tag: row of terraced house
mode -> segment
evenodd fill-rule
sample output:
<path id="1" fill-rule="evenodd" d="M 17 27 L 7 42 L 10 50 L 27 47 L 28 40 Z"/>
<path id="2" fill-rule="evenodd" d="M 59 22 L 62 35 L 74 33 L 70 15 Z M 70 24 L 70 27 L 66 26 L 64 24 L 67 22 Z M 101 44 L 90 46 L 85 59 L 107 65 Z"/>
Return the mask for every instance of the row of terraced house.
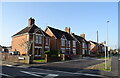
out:
<path id="1" fill-rule="evenodd" d="M 104 51 L 105 47 L 104 49 L 104 44 L 99 44 L 95 42 L 91 41 L 87 41 L 85 38 L 85 34 L 76 35 L 76 34 L 71 32 L 69 27 L 65 27 L 65 29 L 64 31 L 48 26 L 46 28 L 44 32 L 40 27 L 39 27 L 35 25 L 35 19 L 31 18 L 29 18 L 28 21 L 28 26 L 23 29 L 12 36 L 12 51 L 19 51 L 20 53 L 20 55 L 33 55 L 34 57 L 38 57 L 44 55 L 45 53 L 43 52 L 47 51 L 51 51 L 60 50 L 62 53 L 67 54 L 74 55 L 91 56 L 96 56 L 100 54 L 100 53 L 104 53 L 105 49 Z"/>

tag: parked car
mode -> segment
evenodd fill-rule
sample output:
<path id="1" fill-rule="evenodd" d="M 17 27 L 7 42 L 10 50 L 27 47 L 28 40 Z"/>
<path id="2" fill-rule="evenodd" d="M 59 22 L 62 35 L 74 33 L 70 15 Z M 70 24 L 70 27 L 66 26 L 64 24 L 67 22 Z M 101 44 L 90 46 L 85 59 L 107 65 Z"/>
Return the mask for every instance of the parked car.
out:
<path id="1" fill-rule="evenodd" d="M 19 51 L 10 51 L 9 53 L 12 55 L 19 55 L 20 54 Z"/>

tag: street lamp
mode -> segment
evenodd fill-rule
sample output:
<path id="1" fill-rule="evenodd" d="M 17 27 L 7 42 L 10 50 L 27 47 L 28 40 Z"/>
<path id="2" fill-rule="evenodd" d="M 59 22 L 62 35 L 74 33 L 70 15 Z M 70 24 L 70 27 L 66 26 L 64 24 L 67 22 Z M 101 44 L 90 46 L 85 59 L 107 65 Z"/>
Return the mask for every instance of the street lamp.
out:
<path id="1" fill-rule="evenodd" d="M 109 21 L 107 21 L 107 34 L 106 35 L 107 39 L 105 43 L 106 44 L 105 47 L 105 69 L 107 69 L 106 60 L 107 53 L 108 49 L 107 46 L 109 45 L 108 42 L 108 25 Z"/>

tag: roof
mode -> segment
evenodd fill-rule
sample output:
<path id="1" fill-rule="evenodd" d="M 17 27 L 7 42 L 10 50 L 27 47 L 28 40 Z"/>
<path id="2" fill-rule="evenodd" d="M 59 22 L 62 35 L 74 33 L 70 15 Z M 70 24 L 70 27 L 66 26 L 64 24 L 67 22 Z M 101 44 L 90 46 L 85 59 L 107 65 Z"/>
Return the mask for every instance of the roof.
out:
<path id="1" fill-rule="evenodd" d="M 46 27 L 49 28 L 53 34 L 54 34 L 57 39 L 60 39 L 64 34 L 66 38 L 68 40 L 74 40 L 72 36 L 68 33 L 64 31 L 62 31 L 58 29 L 53 28 L 49 26 Z"/>
<path id="2" fill-rule="evenodd" d="M 88 43 L 87 42 L 83 37 L 76 35 L 73 33 L 71 34 L 80 42 L 86 41 L 84 42 Z"/>
<path id="3" fill-rule="evenodd" d="M 44 35 L 50 37 L 49 35 L 42 30 L 37 26 L 35 25 L 30 25 L 32 26 L 28 26 L 23 29 L 12 36 L 12 37 L 15 36 L 20 35 L 26 33 L 33 33 L 37 30 L 35 29 L 40 29 L 43 33 Z"/>
<path id="4" fill-rule="evenodd" d="M 97 45 L 98 43 L 93 41 L 89 41 Z"/>

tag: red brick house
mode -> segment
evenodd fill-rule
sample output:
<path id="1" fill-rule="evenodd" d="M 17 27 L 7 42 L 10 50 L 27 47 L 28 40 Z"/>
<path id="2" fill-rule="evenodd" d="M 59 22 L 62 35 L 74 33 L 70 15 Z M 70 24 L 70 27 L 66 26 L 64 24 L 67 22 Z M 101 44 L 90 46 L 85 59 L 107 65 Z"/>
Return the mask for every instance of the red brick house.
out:
<path id="1" fill-rule="evenodd" d="M 71 34 L 72 36 L 76 41 L 77 47 L 76 45 L 77 51 L 76 49 L 77 54 L 79 54 L 83 56 L 87 56 L 88 54 L 88 44 L 86 40 L 85 39 L 85 34 L 81 34 L 80 36 L 76 35 L 73 33 Z"/>
<path id="2" fill-rule="evenodd" d="M 90 42 L 90 48 L 91 56 L 95 56 L 99 55 L 99 50 L 98 47 L 99 49 L 99 44 L 97 42 L 91 41 Z"/>
<path id="3" fill-rule="evenodd" d="M 28 19 L 28 26 L 23 29 L 14 35 L 12 37 L 12 51 L 19 51 L 20 53 L 20 55 L 32 55 L 37 57 L 40 56 L 44 55 L 44 51 L 46 51 L 50 50 L 50 40 L 49 42 L 50 37 L 49 35 L 45 33 L 42 29 L 35 25 L 35 20 L 33 18 L 29 18 L 31 19 Z"/>
<path id="4" fill-rule="evenodd" d="M 105 52 L 105 47 L 103 43 L 98 43 L 93 41 L 89 41 L 90 43 L 90 52 L 91 54 L 89 55 L 94 56 L 98 56 L 99 55 L 104 56 Z M 106 53 L 108 51 L 108 47 L 106 47 Z"/>
<path id="5" fill-rule="evenodd" d="M 70 34 L 70 28 L 66 27 L 65 30 L 66 31 L 64 31 L 50 27 L 51 26 L 47 26 L 45 30 L 46 33 L 51 37 L 50 40 L 50 49 L 53 50 L 59 50 L 63 53 L 67 54 L 71 54 L 76 55 L 76 42 Z"/>

